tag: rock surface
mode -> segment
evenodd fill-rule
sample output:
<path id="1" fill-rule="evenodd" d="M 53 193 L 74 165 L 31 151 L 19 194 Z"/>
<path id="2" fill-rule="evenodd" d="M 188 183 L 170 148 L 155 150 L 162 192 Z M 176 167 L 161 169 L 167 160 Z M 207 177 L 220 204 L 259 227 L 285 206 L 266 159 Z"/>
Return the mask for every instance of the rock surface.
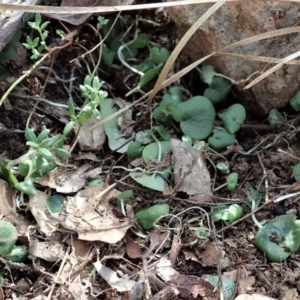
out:
<path id="1" fill-rule="evenodd" d="M 194 61 L 212 52 L 251 36 L 278 29 L 297 26 L 300 20 L 300 4 L 284 2 L 259 1 L 227 2 L 200 27 L 187 44 L 184 50 Z M 283 67 L 248 90 L 243 89 L 244 85 L 235 86 L 234 90 L 238 98 L 246 107 L 249 111 L 262 116 L 268 113 L 269 109 L 284 107 L 292 96 L 298 91 L 300 86 L 299 82 L 300 66 L 294 65 L 284 65 Z M 300 37 L 298 33 L 294 33 L 264 40 L 234 49 L 233 53 L 281 58 L 300 50 Z M 255 71 L 264 71 L 274 66 L 274 64 L 256 62 L 234 57 L 220 55 L 213 57 L 204 63 L 214 65 L 220 72 L 238 81 L 246 78 Z M 193 5 L 179 6 L 166 9 L 176 24 L 180 35 L 184 34 L 203 13 L 209 8 L 212 4 L 197 4 Z"/>

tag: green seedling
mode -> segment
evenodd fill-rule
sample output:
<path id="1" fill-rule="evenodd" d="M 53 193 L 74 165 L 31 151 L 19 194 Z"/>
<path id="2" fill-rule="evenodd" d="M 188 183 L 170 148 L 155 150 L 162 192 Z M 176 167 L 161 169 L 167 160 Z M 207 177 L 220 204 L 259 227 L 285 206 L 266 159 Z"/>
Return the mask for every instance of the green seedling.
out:
<path id="1" fill-rule="evenodd" d="M 229 107 L 226 111 L 223 112 L 218 115 L 221 120 L 222 120 L 227 131 L 232 134 L 239 130 L 240 126 L 244 123 L 246 116 L 246 111 L 244 107 L 240 104 L 233 104 L 233 105 Z"/>
<path id="2" fill-rule="evenodd" d="M 144 147 L 140 142 L 136 141 L 135 142 L 131 142 L 128 147 L 127 152 L 127 157 L 132 160 L 139 158 L 143 155 L 142 154 Z"/>
<path id="3" fill-rule="evenodd" d="M 275 108 L 270 110 L 268 118 L 270 126 L 272 126 L 274 128 L 279 128 L 285 123 L 285 119 L 283 115 L 276 109 Z"/>
<path id="4" fill-rule="evenodd" d="M 144 160 L 147 165 L 151 159 L 152 160 L 153 160 L 161 162 L 169 151 L 170 149 L 170 142 L 168 141 L 163 141 L 159 142 L 155 142 L 150 144 L 145 147 L 142 154 L 143 160 Z"/>
<path id="5" fill-rule="evenodd" d="M 196 96 L 184 102 L 177 103 L 177 106 L 172 108 L 171 111 L 173 117 L 175 121 L 180 122 L 180 126 L 183 133 L 191 137 L 191 138 L 201 140 L 207 138 L 210 134 L 213 128 L 215 119 L 215 110 L 211 102 L 206 98 L 202 96 Z"/>
<path id="6" fill-rule="evenodd" d="M 7 260 L 9 260 L 15 262 L 19 262 L 24 261 L 27 257 L 29 252 L 22 247 L 20 246 L 15 246 L 18 237 L 18 233 L 16 229 L 11 223 L 4 221 L 0 220 L 0 256 Z"/>
<path id="7" fill-rule="evenodd" d="M 229 224 L 239 219 L 243 216 L 244 212 L 243 208 L 239 205 L 237 204 L 233 204 L 229 206 L 225 205 L 221 205 L 213 208 L 212 211 L 212 215 L 215 223 L 221 220 L 224 221 L 225 224 Z"/>
<path id="8" fill-rule="evenodd" d="M 300 90 L 289 100 L 290 104 L 293 108 L 295 110 L 298 112 L 300 112 Z"/>
<path id="9" fill-rule="evenodd" d="M 153 228 L 156 220 L 164 215 L 169 214 L 170 208 L 168 204 L 159 204 L 155 205 L 150 207 L 150 208 L 140 211 L 135 215 L 138 219 L 139 224 L 146 230 Z"/>
<path id="10" fill-rule="evenodd" d="M 171 136 L 168 130 L 164 127 L 160 125 L 156 126 L 153 126 L 152 128 L 152 132 L 154 136 L 157 133 L 159 139 L 163 140 L 164 141 L 170 141 Z"/>
<path id="11" fill-rule="evenodd" d="M 1 287 L 4 283 L 5 282 L 4 279 L 3 275 L 0 273 L 0 285 Z"/>
<path id="12" fill-rule="evenodd" d="M 227 147 L 234 144 L 236 142 L 235 137 L 234 135 L 230 133 L 225 130 L 216 130 L 213 135 L 208 139 L 208 143 L 210 146 L 211 147 L 217 151 L 221 151 L 223 150 Z"/>
<path id="13" fill-rule="evenodd" d="M 293 168 L 293 175 L 296 181 L 300 181 L 300 163 L 296 164 Z"/>
<path id="14" fill-rule="evenodd" d="M 110 19 L 107 19 L 101 16 L 98 16 L 97 21 L 97 27 L 96 25 L 97 30 L 101 30 L 102 28 L 108 24 L 109 20 Z"/>
<path id="15" fill-rule="evenodd" d="M 36 59 L 43 55 L 44 49 L 47 52 L 51 51 L 50 50 L 46 43 L 46 39 L 48 36 L 49 31 L 45 30 L 45 29 L 50 22 L 48 21 L 42 23 L 41 15 L 39 13 L 35 14 L 35 21 L 31 22 L 28 22 L 28 25 L 33 29 L 35 29 L 38 33 L 40 35 L 32 40 L 29 35 L 26 38 L 26 43 L 23 43 L 24 47 L 32 51 L 32 54 L 31 59 Z"/>
<path id="16" fill-rule="evenodd" d="M 218 162 L 215 167 L 217 167 L 215 168 L 223 172 L 227 172 L 229 169 L 228 163 L 227 165 L 225 162 Z"/>
<path id="17" fill-rule="evenodd" d="M 214 77 L 213 81 L 209 86 L 204 92 L 204 97 L 208 98 L 213 104 L 216 104 L 221 102 L 225 100 L 231 89 L 232 83 L 227 79 L 219 76 L 215 76 L 217 77 Z"/>
<path id="18" fill-rule="evenodd" d="M 259 230 L 256 235 L 255 240 L 255 244 L 260 250 L 264 252 L 271 261 L 277 262 L 281 262 L 285 260 L 290 254 L 296 252 L 300 245 L 300 220 L 296 220 L 296 217 L 293 215 L 282 215 L 276 219 L 269 222 L 261 228 Z"/>
<path id="19" fill-rule="evenodd" d="M 236 189 L 238 181 L 238 173 L 233 172 L 229 174 L 226 179 L 226 183 L 223 184 L 217 187 L 214 191 L 216 191 L 224 187 L 228 187 L 226 188 L 230 191 L 234 191 Z M 227 167 L 228 169 L 228 166 Z"/>
<path id="20" fill-rule="evenodd" d="M 117 196 L 116 198 L 121 207 L 121 210 L 124 216 L 126 216 L 125 206 L 124 205 L 124 201 L 128 199 L 133 196 L 133 191 L 131 190 L 126 190 L 124 191 Z"/>

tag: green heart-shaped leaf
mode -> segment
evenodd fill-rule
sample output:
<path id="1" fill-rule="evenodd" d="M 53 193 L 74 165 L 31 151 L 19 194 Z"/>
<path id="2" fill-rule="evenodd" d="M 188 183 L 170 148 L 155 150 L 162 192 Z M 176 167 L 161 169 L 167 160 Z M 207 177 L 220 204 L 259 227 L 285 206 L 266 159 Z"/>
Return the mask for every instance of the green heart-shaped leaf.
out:
<path id="1" fill-rule="evenodd" d="M 204 91 L 204 97 L 206 97 L 214 104 L 221 102 L 225 100 L 229 92 L 232 84 L 229 80 L 219 76 L 215 76 L 213 81 L 211 85 Z"/>
<path id="2" fill-rule="evenodd" d="M 150 52 L 150 58 L 153 62 L 154 64 L 159 65 L 164 64 L 168 59 L 170 55 L 169 49 L 162 47 L 163 48 L 153 47 Z"/>
<path id="3" fill-rule="evenodd" d="M 129 175 L 131 178 L 137 182 L 145 187 L 158 191 L 163 192 L 165 188 L 166 184 L 165 180 L 160 176 L 158 175 L 154 175 L 156 176 L 146 174 L 141 172 L 130 172 Z"/>
<path id="4" fill-rule="evenodd" d="M 270 110 L 268 118 L 269 119 L 270 127 L 271 125 L 274 129 L 275 127 L 279 128 L 285 123 L 285 119 L 283 115 L 276 109 L 275 108 Z"/>
<path id="5" fill-rule="evenodd" d="M 145 147 L 142 154 L 144 160 L 146 164 L 152 159 L 153 160 L 157 160 L 159 155 L 159 151 L 161 151 L 161 156 L 160 154 L 161 160 L 159 161 L 162 161 L 170 149 L 170 142 L 168 141 L 161 141 L 160 143 L 159 141 L 160 147 L 160 149 L 158 143 L 156 142 L 150 144 Z"/>
<path id="6" fill-rule="evenodd" d="M 199 140 L 207 138 L 210 134 L 213 128 L 215 119 L 215 111 L 214 107 L 211 102 L 206 98 L 202 96 L 196 96 L 186 101 L 178 103 L 177 106 L 172 108 L 171 112 L 175 120 L 180 123 L 181 131 L 186 135 Z"/>
<path id="7" fill-rule="evenodd" d="M 227 110 L 219 114 L 219 118 L 222 120 L 227 131 L 232 134 L 239 130 L 240 126 L 244 123 L 246 116 L 246 111 L 244 107 L 240 104 L 235 104 L 231 106 L 227 109 Z"/>
<path id="8" fill-rule="evenodd" d="M 218 130 L 214 132 L 214 133 L 210 138 L 209 136 L 208 142 L 211 147 L 217 151 L 220 151 L 229 146 L 235 143 L 235 137 L 234 135 L 229 133 L 225 130 Z"/>
<path id="9" fill-rule="evenodd" d="M 276 219 L 271 221 L 262 227 L 257 233 L 254 241 L 256 246 L 261 250 L 266 253 L 267 257 L 272 261 L 276 262 L 280 262 L 284 260 L 293 252 L 297 251 L 300 245 L 300 221 L 295 219 L 297 218 L 293 215 L 282 215 Z"/>
<path id="10" fill-rule="evenodd" d="M 299 181 L 300 179 L 300 163 L 296 164 L 293 168 L 293 175 L 296 181 Z"/>
<path id="11" fill-rule="evenodd" d="M 3 256 L 9 254 L 12 250 L 18 237 L 18 233 L 16 229 L 11 223 L 0 220 L 0 256 Z"/>

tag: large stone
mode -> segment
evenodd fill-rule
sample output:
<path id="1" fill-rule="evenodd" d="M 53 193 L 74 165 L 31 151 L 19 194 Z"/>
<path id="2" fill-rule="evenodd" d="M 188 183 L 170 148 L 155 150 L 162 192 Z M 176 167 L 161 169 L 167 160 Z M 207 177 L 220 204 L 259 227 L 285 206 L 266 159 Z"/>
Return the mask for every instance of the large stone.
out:
<path id="1" fill-rule="evenodd" d="M 300 4 L 284 2 L 258 1 L 227 2 L 200 27 L 187 44 L 185 50 L 191 58 L 195 60 L 240 40 L 273 30 L 290 27 L 297 26 L 300 20 Z M 299 82 L 300 66 L 292 65 L 284 65 L 283 67 L 248 90 L 243 89 L 245 84 L 234 87 L 237 97 L 246 107 L 250 111 L 259 115 L 266 115 L 271 108 L 284 107 L 292 96 L 299 90 Z M 300 50 L 300 37 L 298 33 L 294 33 L 264 40 L 234 49 L 234 53 L 281 58 Z M 214 65 L 220 72 L 238 81 L 246 78 L 254 72 L 267 70 L 275 65 L 221 55 L 211 57 L 206 63 Z M 168 9 L 169 14 L 176 24 L 180 35 L 184 34 L 212 4 L 194 4 L 196 5 L 176 6 Z"/>

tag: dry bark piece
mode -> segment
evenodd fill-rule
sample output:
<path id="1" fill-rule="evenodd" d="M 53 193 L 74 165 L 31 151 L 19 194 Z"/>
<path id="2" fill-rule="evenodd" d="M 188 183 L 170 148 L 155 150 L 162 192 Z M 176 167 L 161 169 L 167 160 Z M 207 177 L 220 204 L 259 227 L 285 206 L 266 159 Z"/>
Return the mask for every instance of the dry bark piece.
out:
<path id="1" fill-rule="evenodd" d="M 289 27 L 297 26 L 299 19 L 298 13 L 299 9 L 298 3 L 265 1 L 235 1 L 226 3 L 200 27 L 187 44 L 185 48 L 186 53 L 195 61 L 200 58 L 231 44 L 259 34 Z M 292 96 L 299 90 L 299 83 L 298 76 L 300 67 L 295 65 L 284 65 L 282 68 L 248 90 L 242 89 L 246 84 L 234 86 L 234 90 L 240 100 L 248 110 L 256 114 L 263 115 L 267 114 L 270 109 L 284 107 Z M 299 50 L 300 42 L 297 34 L 289 34 L 267 39 L 234 49 L 233 52 L 241 54 L 279 58 L 283 58 Z M 237 81 L 243 80 L 256 71 L 263 71 L 265 67 L 270 68 L 269 64 L 223 55 L 214 55 L 206 62 L 214 66 L 222 73 Z M 175 6 L 167 9 L 168 13 L 176 24 L 180 35 L 185 33 L 212 4 L 196 4 L 194 5 Z"/>

